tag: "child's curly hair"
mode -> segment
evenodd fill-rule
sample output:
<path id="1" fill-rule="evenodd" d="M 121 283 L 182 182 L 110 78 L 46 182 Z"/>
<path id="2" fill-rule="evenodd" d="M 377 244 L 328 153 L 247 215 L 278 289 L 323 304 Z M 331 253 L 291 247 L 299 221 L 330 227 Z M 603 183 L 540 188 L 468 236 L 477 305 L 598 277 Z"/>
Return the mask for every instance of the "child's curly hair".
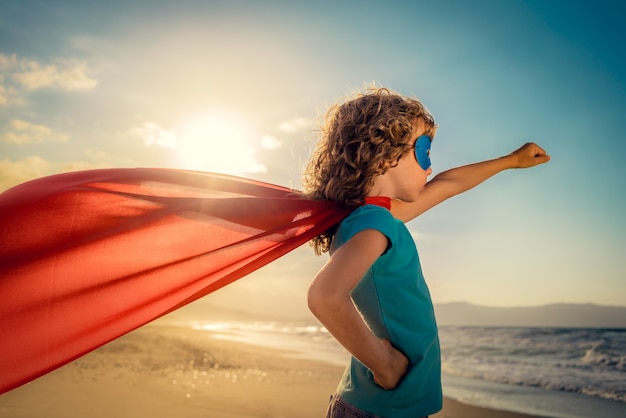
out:
<path id="1" fill-rule="evenodd" d="M 383 174 L 389 169 L 397 165 L 402 156 L 410 149 L 407 145 L 410 141 L 415 119 L 422 119 L 426 126 L 427 134 L 434 135 L 436 125 L 433 118 L 419 100 L 402 96 L 385 88 L 369 88 L 342 104 L 331 107 L 326 116 L 325 123 L 321 131 L 321 138 L 303 175 L 304 195 L 310 199 L 335 201 L 345 207 L 354 207 L 361 205 L 375 177 Z M 329 250 L 334 231 L 328 231 L 311 241 L 316 253 L 320 254 Z"/>

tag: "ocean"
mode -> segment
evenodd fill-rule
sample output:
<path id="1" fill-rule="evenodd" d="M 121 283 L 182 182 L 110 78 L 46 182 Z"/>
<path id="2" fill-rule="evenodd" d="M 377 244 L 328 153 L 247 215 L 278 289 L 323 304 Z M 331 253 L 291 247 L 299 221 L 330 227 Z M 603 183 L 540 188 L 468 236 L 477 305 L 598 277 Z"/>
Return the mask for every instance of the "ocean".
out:
<path id="1" fill-rule="evenodd" d="M 589 418 L 601 418 L 626 417 L 626 329 L 487 327 L 442 327 L 440 331 L 444 393 L 452 398 L 472 404 L 554 417 Z"/>
<path id="2" fill-rule="evenodd" d="M 487 327 L 440 327 L 444 395 L 468 404 L 558 418 L 626 418 L 626 329 Z M 286 350 L 289 356 L 316 359 L 344 366 L 350 357 L 324 328 L 315 324 L 304 322 L 194 322 L 192 327 L 211 331 L 214 337 Z"/>

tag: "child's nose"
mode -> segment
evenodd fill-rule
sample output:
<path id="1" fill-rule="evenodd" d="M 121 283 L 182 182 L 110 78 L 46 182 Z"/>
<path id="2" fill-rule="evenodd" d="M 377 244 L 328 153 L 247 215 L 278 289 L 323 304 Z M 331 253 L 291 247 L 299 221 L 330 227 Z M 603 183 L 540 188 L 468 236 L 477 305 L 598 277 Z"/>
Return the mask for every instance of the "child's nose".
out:
<path id="1" fill-rule="evenodd" d="M 430 167 L 426 170 L 427 172 L 427 176 L 430 176 L 432 173 L 432 167 Z"/>

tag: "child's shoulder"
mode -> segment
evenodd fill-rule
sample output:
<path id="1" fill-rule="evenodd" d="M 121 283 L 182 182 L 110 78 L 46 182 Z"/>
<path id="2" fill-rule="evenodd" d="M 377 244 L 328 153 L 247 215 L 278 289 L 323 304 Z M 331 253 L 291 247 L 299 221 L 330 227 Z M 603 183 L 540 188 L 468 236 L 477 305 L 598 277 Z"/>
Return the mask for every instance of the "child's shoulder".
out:
<path id="1" fill-rule="evenodd" d="M 374 205 L 364 205 L 357 208 L 344 219 L 338 228 L 335 239 L 340 243 L 344 243 L 361 231 L 371 229 L 376 230 L 391 239 L 395 234 L 399 220 L 395 219 L 388 209 Z"/>
<path id="2" fill-rule="evenodd" d="M 366 204 L 357 208 L 348 215 L 342 223 L 347 225 L 355 223 L 368 223 L 389 222 L 393 222 L 395 219 L 389 210 L 381 206 L 369 204 Z"/>

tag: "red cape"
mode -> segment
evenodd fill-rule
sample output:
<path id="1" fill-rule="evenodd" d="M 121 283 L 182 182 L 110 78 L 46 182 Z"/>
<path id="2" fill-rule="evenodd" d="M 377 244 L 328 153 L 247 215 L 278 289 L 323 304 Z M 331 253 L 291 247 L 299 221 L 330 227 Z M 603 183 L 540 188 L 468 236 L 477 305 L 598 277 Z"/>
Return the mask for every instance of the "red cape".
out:
<path id="1" fill-rule="evenodd" d="M 256 181 L 223 175 L 163 169 L 105 169 L 54 175 L 19 185 L 0 194 L 0 296 L 0 394 L 57 368 L 122 335 L 220 288 L 242 277 L 292 250 L 341 221 L 350 212 L 330 202 L 306 200 L 293 190 Z"/>

